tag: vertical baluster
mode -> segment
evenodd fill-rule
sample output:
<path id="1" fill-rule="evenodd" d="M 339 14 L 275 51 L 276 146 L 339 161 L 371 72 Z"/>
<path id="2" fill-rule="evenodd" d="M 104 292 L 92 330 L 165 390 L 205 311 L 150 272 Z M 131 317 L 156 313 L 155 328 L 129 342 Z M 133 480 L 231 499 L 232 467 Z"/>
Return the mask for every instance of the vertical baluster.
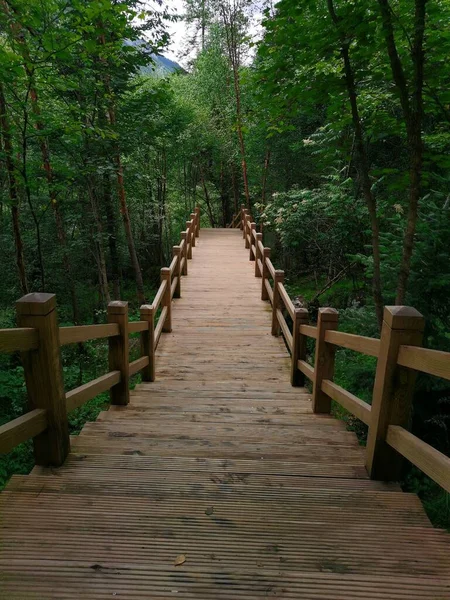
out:
<path id="1" fill-rule="evenodd" d="M 29 327 L 34 328 L 38 331 L 39 345 L 37 349 L 21 353 L 28 396 L 28 406 L 30 410 L 39 409 L 46 409 L 48 426 L 46 430 L 34 438 L 34 452 L 36 464 L 46 466 L 58 466 L 63 463 L 70 449 L 70 443 L 59 341 L 59 332 L 56 305 L 56 298 L 54 294 L 40 293 L 32 293 L 24 296 L 16 302 L 17 319 L 19 327 Z"/>
<path id="2" fill-rule="evenodd" d="M 338 313 L 334 308 L 319 308 L 317 327 L 317 334 L 315 354 L 315 363 L 312 406 L 314 413 L 329 413 L 331 408 L 331 398 L 323 392 L 321 388 L 323 379 L 332 380 L 334 375 L 335 346 L 325 342 L 325 334 L 327 330 L 335 330 L 338 326 Z"/>
<path id="3" fill-rule="evenodd" d="M 112 387 L 110 391 L 111 403 L 115 405 L 127 405 L 129 402 L 129 344 L 128 321 L 128 302 L 118 301 L 113 301 L 108 304 L 107 311 L 108 323 L 118 323 L 120 334 L 116 336 L 108 338 L 109 344 L 109 371 L 119 370 L 121 374 L 121 381 Z"/>
<path id="4" fill-rule="evenodd" d="M 284 271 L 280 270 L 275 270 L 274 277 L 273 299 L 272 312 L 272 330 L 271 328 L 272 335 L 276 336 L 280 335 L 280 327 L 277 314 L 277 310 L 279 309 L 280 305 L 279 289 L 278 285 L 284 283 Z"/>
<path id="5" fill-rule="evenodd" d="M 149 364 L 141 371 L 143 381 L 155 381 L 155 354 L 154 321 L 155 313 L 153 305 L 144 305 L 140 307 L 140 320 L 148 322 L 148 329 L 142 332 L 141 333 L 141 356 L 148 356 L 149 360 Z"/>
<path id="6" fill-rule="evenodd" d="M 412 401 L 416 374 L 414 370 L 398 366 L 397 359 L 400 345 L 420 346 L 423 338 L 424 324 L 424 318 L 416 309 L 404 306 L 386 306 L 384 310 L 381 338 L 372 402 L 371 416 L 366 453 L 366 467 L 372 479 L 393 480 L 399 480 L 402 461 L 402 457 L 385 442 L 387 431 L 389 425 L 396 425 L 409 428 Z"/>
<path id="7" fill-rule="evenodd" d="M 298 368 L 298 360 L 306 360 L 306 337 L 300 333 L 300 326 L 308 324 L 309 318 L 308 310 L 304 308 L 294 308 L 293 331 L 293 344 L 291 360 L 291 386 L 303 386 L 305 382 L 305 376 Z"/>

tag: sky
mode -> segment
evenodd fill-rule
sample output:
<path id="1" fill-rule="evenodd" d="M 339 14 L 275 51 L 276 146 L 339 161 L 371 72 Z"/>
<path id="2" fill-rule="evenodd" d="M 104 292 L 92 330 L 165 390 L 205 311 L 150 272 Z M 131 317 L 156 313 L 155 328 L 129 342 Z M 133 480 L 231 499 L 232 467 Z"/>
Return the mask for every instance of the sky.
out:
<path id="1" fill-rule="evenodd" d="M 171 42 L 168 48 L 164 50 L 163 54 L 168 58 L 177 62 L 182 66 L 186 68 L 189 57 L 183 56 L 184 44 L 188 32 L 187 27 L 184 21 L 181 19 L 175 22 L 171 22 L 166 25 L 171 37 Z M 261 33 L 261 27 L 262 7 L 267 5 L 267 0 L 254 0 L 253 5 L 254 15 L 249 30 L 249 34 L 255 39 L 259 38 Z M 163 7 L 167 7 L 170 13 L 179 16 L 183 15 L 184 9 L 184 5 L 183 0 L 163 0 Z"/>

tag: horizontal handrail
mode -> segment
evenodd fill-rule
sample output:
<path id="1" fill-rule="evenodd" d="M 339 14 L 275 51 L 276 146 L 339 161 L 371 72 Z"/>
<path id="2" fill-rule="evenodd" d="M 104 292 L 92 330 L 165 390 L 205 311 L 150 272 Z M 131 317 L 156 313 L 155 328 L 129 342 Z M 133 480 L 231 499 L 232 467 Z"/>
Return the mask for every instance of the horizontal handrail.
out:
<path id="1" fill-rule="evenodd" d="M 294 306 L 283 284 L 281 283 L 278 285 L 280 297 L 283 302 L 283 303 L 291 318 L 294 319 Z"/>
<path id="2" fill-rule="evenodd" d="M 298 360 L 297 366 L 300 371 L 305 375 L 312 381 L 314 381 L 314 368 L 310 365 L 304 360 Z"/>
<path id="3" fill-rule="evenodd" d="M 273 305 L 273 292 L 272 288 L 268 279 L 265 280 L 265 285 L 268 296 L 271 304 Z"/>
<path id="4" fill-rule="evenodd" d="M 157 311 L 160 305 L 164 295 L 166 288 L 167 284 L 167 280 L 163 280 L 165 281 L 162 281 L 159 287 L 152 303 L 153 309 L 154 307 L 155 312 Z"/>
<path id="5" fill-rule="evenodd" d="M 334 330 L 329 330 L 325 332 L 325 341 L 329 343 L 367 355 L 375 357 L 378 357 L 380 346 L 380 339 L 362 336 L 341 332 Z"/>
<path id="6" fill-rule="evenodd" d="M 109 324 L 87 325 L 77 326 L 59 327 L 59 335 L 60 345 L 62 346 L 74 343 L 81 343 L 92 340 L 117 336 L 121 333 L 118 325 L 114 323 L 107 323 Z"/>
<path id="7" fill-rule="evenodd" d="M 286 321 L 281 310 L 277 308 L 277 316 L 278 322 L 280 326 L 284 337 L 290 351 L 292 354 L 293 341 L 293 337 L 290 331 Z"/>
<path id="8" fill-rule="evenodd" d="M 446 456 L 405 429 L 401 426 L 389 425 L 386 438 L 387 443 L 399 453 L 432 479 L 450 494 L 450 458 Z"/>
<path id="9" fill-rule="evenodd" d="M 299 329 L 301 334 L 311 338 L 316 339 L 317 337 L 317 327 L 308 325 L 300 325 Z"/>
<path id="10" fill-rule="evenodd" d="M 66 393 L 66 403 L 67 413 L 77 408 L 98 395 L 108 390 L 121 381 L 121 375 L 120 371 L 112 371 L 76 388 Z"/>
<path id="11" fill-rule="evenodd" d="M 271 277 L 273 279 L 275 276 L 275 269 L 273 265 L 271 260 L 268 258 L 267 257 L 265 261 Z"/>
<path id="12" fill-rule="evenodd" d="M 329 380 L 323 380 L 321 388 L 324 393 L 337 402 L 347 410 L 367 425 L 370 425 L 371 411 L 371 406 L 351 393 L 335 383 Z"/>
<path id="13" fill-rule="evenodd" d="M 155 328 L 155 350 L 157 348 L 162 331 L 167 315 L 168 310 L 167 306 L 164 306 L 162 310 L 157 324 Z"/>
<path id="14" fill-rule="evenodd" d="M 129 375 L 132 376 L 137 373 L 139 372 L 147 366 L 148 366 L 149 362 L 149 357 L 147 356 L 143 356 L 129 363 Z"/>
<path id="15" fill-rule="evenodd" d="M 171 297 L 172 299 L 174 295 L 177 287 L 178 281 L 178 277 L 175 277 L 172 282 L 171 287 Z"/>
<path id="16" fill-rule="evenodd" d="M 12 329 L 0 329 L 0 353 L 8 353 L 28 351 L 38 348 L 38 333 L 36 329 L 32 328 L 14 328 Z"/>
<path id="17" fill-rule="evenodd" d="M 175 269 L 178 261 L 178 257 L 176 256 L 174 256 L 169 266 L 170 271 L 172 276 L 175 271 Z"/>
<path id="18" fill-rule="evenodd" d="M 257 243 L 259 250 L 261 254 L 262 256 L 264 252 L 264 247 L 263 243 L 259 240 L 258 239 Z"/>
<path id="19" fill-rule="evenodd" d="M 441 351 L 413 346 L 400 345 L 397 361 L 399 365 L 432 375 L 438 377 L 450 380 L 450 353 Z"/>
<path id="20" fill-rule="evenodd" d="M 10 451 L 20 444 L 38 435 L 47 429 L 47 411 L 44 409 L 35 409 L 1 426 L 0 427 L 0 454 L 4 454 Z"/>
<path id="21" fill-rule="evenodd" d="M 148 330 L 148 322 L 146 321 L 133 321 L 128 323 L 128 332 L 129 334 L 142 332 Z"/>

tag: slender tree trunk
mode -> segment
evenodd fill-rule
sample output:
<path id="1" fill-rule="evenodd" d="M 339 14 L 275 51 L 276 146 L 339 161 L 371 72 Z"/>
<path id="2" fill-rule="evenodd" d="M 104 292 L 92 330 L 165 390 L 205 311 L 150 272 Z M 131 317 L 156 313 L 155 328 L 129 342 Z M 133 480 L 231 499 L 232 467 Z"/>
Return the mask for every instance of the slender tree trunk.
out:
<path id="1" fill-rule="evenodd" d="M 423 156 L 422 125 L 424 112 L 423 106 L 424 64 L 424 44 L 426 13 L 426 0 L 415 0 L 414 29 L 411 52 L 411 57 L 413 69 L 411 95 L 409 90 L 405 72 L 397 48 L 392 20 L 392 11 L 388 0 L 378 0 L 380 9 L 387 50 L 389 57 L 393 79 L 398 93 L 406 126 L 409 155 L 409 196 L 407 220 L 404 234 L 402 256 L 397 287 L 396 304 L 404 304 L 410 272 L 418 214 L 419 203 L 421 195 Z"/>
<path id="2" fill-rule="evenodd" d="M 111 299 L 109 289 L 103 240 L 103 226 L 99 210 L 97 198 L 94 189 L 93 182 L 91 176 L 88 176 L 87 187 L 91 208 L 96 230 L 95 240 L 95 244 L 98 263 L 98 272 L 101 294 L 106 305 L 110 302 Z"/>
<path id="3" fill-rule="evenodd" d="M 3 86 L 0 82 L 0 123 L 2 132 L 3 146 L 5 157 L 6 168 L 8 176 L 9 194 L 11 205 L 12 220 L 16 258 L 16 262 L 19 278 L 21 290 L 23 294 L 29 293 L 24 257 L 19 215 L 19 201 L 13 154 L 12 140 L 10 130 Z"/>
<path id="4" fill-rule="evenodd" d="M 112 195 L 111 192 L 111 183 L 109 173 L 104 173 L 103 178 L 103 204 L 105 209 L 108 241 L 111 268 L 110 270 L 113 289 L 113 295 L 114 299 L 119 300 L 121 296 L 120 288 L 121 278 L 120 257 L 117 244 L 117 231 L 115 213 Z"/>
<path id="5" fill-rule="evenodd" d="M 357 156 L 358 173 L 364 198 L 368 209 L 371 227 L 372 241 L 373 268 L 372 289 L 378 323 L 380 330 L 383 322 L 383 302 L 381 280 L 381 257 L 379 239 L 379 223 L 377 213 L 377 203 L 372 191 L 369 162 L 365 148 L 364 137 L 359 111 L 354 73 L 350 58 L 349 44 L 346 33 L 340 31 L 340 20 L 334 9 L 333 0 L 328 0 L 329 13 L 340 34 L 341 42 L 341 54 L 343 59 L 346 85 L 351 108 L 352 120 L 355 136 L 355 145 Z"/>
<path id="6" fill-rule="evenodd" d="M 202 168 L 201 173 L 201 180 L 204 192 L 205 197 L 205 201 L 209 218 L 211 225 L 212 229 L 216 226 L 214 216 L 212 210 L 209 194 L 206 184 L 204 173 Z"/>

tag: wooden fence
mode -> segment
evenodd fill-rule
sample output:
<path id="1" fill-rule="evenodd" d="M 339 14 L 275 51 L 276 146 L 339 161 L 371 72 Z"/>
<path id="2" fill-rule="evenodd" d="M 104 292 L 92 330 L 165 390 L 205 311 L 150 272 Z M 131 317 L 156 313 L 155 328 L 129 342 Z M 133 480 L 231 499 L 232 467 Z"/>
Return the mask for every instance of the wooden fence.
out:
<path id="1" fill-rule="evenodd" d="M 192 250 L 200 231 L 200 211 L 198 207 L 186 223 L 186 229 L 181 235 L 181 243 L 173 248 L 173 259 L 169 267 L 161 269 L 161 283 L 152 304 L 140 307 L 140 321 L 132 322 L 128 320 L 128 303 L 120 301 L 109 302 L 107 313 L 108 323 L 99 325 L 58 327 L 55 294 L 35 293 L 26 295 L 16 302 L 18 328 L 0 330 L 0 353 L 21 352 L 28 397 L 29 412 L 0 427 L 0 453 L 6 453 L 22 442 L 34 438 L 35 464 L 59 466 L 63 463 L 70 449 L 68 422 L 68 413 L 103 392 L 110 390 L 111 403 L 125 406 L 129 401 L 129 378 L 140 371 L 144 381 L 155 381 L 155 353 L 161 334 L 172 330 L 172 298 L 180 298 L 181 286 L 181 275 L 188 275 L 188 261 L 192 256 Z M 109 373 L 66 393 L 64 389 L 60 347 L 66 345 L 100 338 L 107 338 L 109 345 Z M 129 334 L 140 332 L 141 340 L 141 357 L 129 363 Z M 157 310 L 162 310 L 156 323 Z"/>
<path id="2" fill-rule="evenodd" d="M 369 426 L 366 453 L 366 466 L 371 479 L 398 480 L 403 456 L 450 493 L 450 459 L 408 431 L 416 376 L 417 371 L 450 380 L 450 353 L 422 348 L 424 318 L 416 309 L 405 306 L 385 306 L 380 340 L 338 331 L 338 312 L 332 308 L 319 308 L 317 326 L 309 325 L 308 310 L 294 306 L 284 286 L 284 272 L 275 269 L 270 259 L 270 248 L 265 247 L 248 210 L 242 207 L 239 220 L 234 217 L 231 226 L 241 228 L 250 261 L 255 261 L 255 276 L 261 278 L 261 299 L 270 301 L 272 308 L 272 335 L 282 334 L 291 355 L 291 382 L 293 386 L 303 386 L 306 378 L 312 381 L 312 408 L 315 413 L 330 413 L 332 399 Z M 335 352 L 338 346 L 378 358 L 371 406 L 333 382 Z M 315 359 L 313 367 L 306 360 L 306 338 L 315 339 Z M 285 312 L 289 315 L 292 326 L 286 321 Z"/>

